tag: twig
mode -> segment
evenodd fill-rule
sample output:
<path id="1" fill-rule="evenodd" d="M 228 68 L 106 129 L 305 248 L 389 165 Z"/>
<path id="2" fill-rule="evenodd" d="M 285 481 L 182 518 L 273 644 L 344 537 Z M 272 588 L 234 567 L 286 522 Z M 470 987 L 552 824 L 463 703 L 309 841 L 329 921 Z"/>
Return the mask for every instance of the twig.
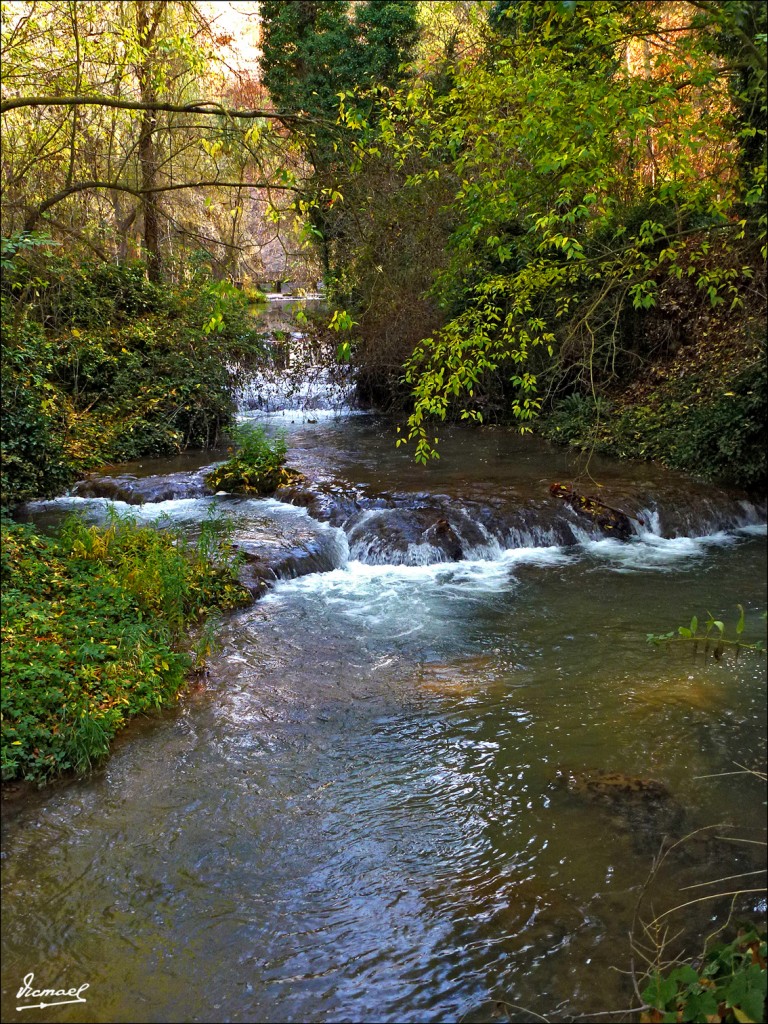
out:
<path id="1" fill-rule="evenodd" d="M 766 773 L 755 770 L 742 765 L 737 762 L 733 762 L 741 769 L 746 773 L 754 775 L 763 781 L 768 781 L 768 776 Z"/>
<path id="2" fill-rule="evenodd" d="M 549 1019 L 538 1014 L 525 1007 L 518 1006 L 498 999 L 492 999 L 494 1006 L 498 1007 L 502 1006 L 506 1008 L 520 1010 L 542 1021 L 546 1024 L 550 1024 Z M 458 1024 L 462 1024 L 470 1011 L 467 1011 L 458 1018 Z"/>
<path id="3" fill-rule="evenodd" d="M 594 1013 L 573 1015 L 572 1019 L 577 1020 L 585 1018 L 593 1018 L 619 1014 L 623 1014 L 641 1012 L 651 1009 L 650 1004 L 643 1004 L 639 1006 L 618 1010 L 601 1011 Z"/>
<path id="4" fill-rule="evenodd" d="M 726 920 L 717 928 L 705 938 L 703 950 L 701 958 L 703 960 L 710 942 L 719 934 L 725 931 L 731 922 L 737 897 L 735 895 L 731 901 L 731 905 Z"/>
<path id="5" fill-rule="evenodd" d="M 768 869 L 763 868 L 753 871 L 745 872 L 710 880 L 683 887 L 678 891 L 684 891 L 700 887 L 702 887 L 741 877 L 745 877 L 753 875 L 763 874 Z"/>
<path id="6" fill-rule="evenodd" d="M 695 780 L 707 779 L 721 777 L 745 774 L 749 770 L 737 771 L 717 773 L 697 776 L 691 777 Z"/>
<path id="7" fill-rule="evenodd" d="M 542 1016 L 526 1007 L 523 1007 L 516 1004 L 512 1004 L 502 1000 L 494 1000 L 495 1004 L 514 1010 L 520 1010 L 534 1017 L 538 1020 L 544 1022 L 544 1024 L 549 1024 L 549 1018 Z"/>
<path id="8" fill-rule="evenodd" d="M 699 898 L 674 907 L 666 911 L 659 915 L 651 922 L 651 926 L 655 925 L 660 920 L 676 911 L 707 900 L 716 899 L 728 896 L 734 896 L 750 894 L 763 894 L 765 891 L 763 887 L 758 889 L 748 889 L 725 892 L 720 892 Z"/>
<path id="9" fill-rule="evenodd" d="M 765 841 L 753 840 L 738 838 L 722 836 L 715 836 L 716 839 L 725 841 L 746 843 L 751 844 L 765 846 L 766 842 Z"/>

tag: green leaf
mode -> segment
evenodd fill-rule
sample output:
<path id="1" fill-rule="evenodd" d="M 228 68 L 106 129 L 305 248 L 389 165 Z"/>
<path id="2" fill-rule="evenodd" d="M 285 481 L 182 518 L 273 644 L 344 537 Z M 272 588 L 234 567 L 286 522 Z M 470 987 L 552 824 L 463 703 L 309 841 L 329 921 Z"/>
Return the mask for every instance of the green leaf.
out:
<path id="1" fill-rule="evenodd" d="M 679 967 L 674 969 L 669 975 L 669 980 L 679 981 L 684 984 L 689 985 L 699 982 L 699 976 L 695 969 L 689 964 L 684 964 Z"/>
<path id="2" fill-rule="evenodd" d="M 677 984 L 673 981 L 665 979 L 656 973 L 649 984 L 642 993 L 642 998 L 645 1003 L 659 1010 L 665 1010 L 668 1004 L 675 998 L 677 991 Z"/>
<path id="3" fill-rule="evenodd" d="M 718 999 L 710 989 L 700 992 L 693 991 L 686 996 L 682 1015 L 683 1022 L 699 1022 L 717 1014 L 718 1004 Z"/>
<path id="4" fill-rule="evenodd" d="M 732 1011 L 739 1024 L 756 1024 L 757 1017 L 751 1017 L 738 1007 L 732 1007 Z"/>

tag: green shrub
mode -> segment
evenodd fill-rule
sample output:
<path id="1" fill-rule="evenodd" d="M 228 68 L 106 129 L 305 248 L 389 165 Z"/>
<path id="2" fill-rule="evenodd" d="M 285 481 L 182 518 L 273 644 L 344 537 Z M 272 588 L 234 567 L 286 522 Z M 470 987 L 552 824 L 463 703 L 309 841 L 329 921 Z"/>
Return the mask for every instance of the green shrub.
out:
<path id="1" fill-rule="evenodd" d="M 2 555 L 4 662 L 2 702 L 2 777 L 42 781 L 68 770 L 84 773 L 107 754 L 110 740 L 131 716 L 156 710 L 173 702 L 183 684 L 192 659 L 183 649 L 185 627 L 214 610 L 246 604 L 250 599 L 237 580 L 226 527 L 215 518 L 206 522 L 196 548 L 172 531 L 137 526 L 132 520 L 115 516 L 105 528 L 89 527 L 73 516 L 54 539 L 40 536 L 29 527 L 3 522 Z"/>
<path id="2" fill-rule="evenodd" d="M 298 474 L 284 467 L 287 446 L 284 434 L 269 438 L 263 428 L 245 424 L 233 430 L 233 439 L 237 445 L 237 452 L 225 463 L 206 476 L 206 484 L 215 491 L 223 490 L 250 494 L 265 495 L 273 493 L 278 487 L 296 478 Z"/>
<path id="3" fill-rule="evenodd" d="M 670 466 L 691 471 L 708 479 L 717 479 L 728 484 L 755 489 L 766 486 L 768 470 L 765 442 L 765 424 L 768 417 L 768 399 L 766 393 L 765 362 L 747 368 L 733 381 L 729 390 L 708 403 L 688 410 L 675 430 L 672 410 L 668 420 L 668 427 L 673 433 L 673 446 L 667 460 Z"/>
<path id="4" fill-rule="evenodd" d="M 764 358 L 752 361 L 725 381 L 714 381 L 704 372 L 664 381 L 640 401 L 595 404 L 588 396 L 572 395 L 561 401 L 540 425 L 540 433 L 552 440 L 621 457 L 652 459 L 707 480 L 758 491 L 768 481 L 768 467 L 764 436 L 764 426 L 768 412 Z"/>
<path id="5" fill-rule="evenodd" d="M 266 297 L 265 293 L 256 287 L 245 284 L 242 288 L 242 293 L 249 304 L 263 303 L 266 301 Z"/>
<path id="6" fill-rule="evenodd" d="M 7 245 L 3 249 L 4 279 L 2 288 L 3 388 L 6 404 L 3 439 L 3 499 L 7 504 L 62 492 L 78 473 L 103 464 L 148 456 L 172 455 L 187 448 L 214 446 L 232 421 L 239 370 L 262 353 L 262 340 L 249 319 L 246 297 L 230 285 L 197 280 L 185 290 L 176 291 L 147 283 L 143 263 L 116 265 L 74 261 L 70 258 Z"/>
<path id="7" fill-rule="evenodd" d="M 25 315 L 14 316 L 9 299 L 4 295 L 0 300 L 0 322 L 3 337 L 2 380 L 3 412 L 0 436 L 2 455 L 0 482 L 3 504 L 60 493 L 74 480 L 74 470 L 65 448 L 65 417 L 57 390 L 50 380 L 47 369 L 56 357 L 55 347 L 47 337 L 40 326 Z"/>

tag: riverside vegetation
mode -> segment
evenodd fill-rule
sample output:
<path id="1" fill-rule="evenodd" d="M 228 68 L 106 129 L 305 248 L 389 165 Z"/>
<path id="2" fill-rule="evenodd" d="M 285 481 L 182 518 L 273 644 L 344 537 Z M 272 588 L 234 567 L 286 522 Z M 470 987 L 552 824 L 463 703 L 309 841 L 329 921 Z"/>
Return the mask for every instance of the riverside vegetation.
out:
<path id="1" fill-rule="evenodd" d="M 88 527 L 75 515 L 67 520 L 56 537 L 46 537 L 23 525 L 3 522 L 2 563 L 4 657 L 3 661 L 2 778 L 42 782 L 68 770 L 84 773 L 106 757 L 111 740 L 131 716 L 157 710 L 174 702 L 194 665 L 203 660 L 213 638 L 206 624 L 211 613 L 249 603 L 250 596 L 238 582 L 226 524 L 212 517 L 205 521 L 196 546 L 172 531 L 139 526 L 129 518 L 113 514 L 106 528 Z M 187 626 L 200 623 L 199 643 L 193 655 L 183 649 Z"/>
<path id="2" fill-rule="evenodd" d="M 239 367 L 261 354 L 261 339 L 248 315 L 248 298 L 225 282 L 214 282 L 204 260 L 199 263 L 183 289 L 148 282 L 144 263 L 106 264 L 59 253 L 49 239 L 22 235 L 3 243 L 2 319 L 3 351 L 2 502 L 7 505 L 63 492 L 81 473 L 108 463 L 150 456 L 172 455 L 189 447 L 211 447 L 220 441 L 233 418 Z"/>
<path id="3" fill-rule="evenodd" d="M 213 282 L 201 264 L 183 290 L 148 282 L 143 263 L 109 265 L 58 254 L 46 238 L 22 236 L 4 241 L 2 300 L 3 353 L 2 498 L 7 509 L 26 499 L 58 495 L 80 474 L 108 462 L 175 453 L 187 447 L 217 444 L 232 421 L 238 366 L 261 351 L 260 339 L 246 313 L 246 298 L 232 287 Z M 173 703 L 206 644 L 187 654 L 186 626 L 201 629 L 210 612 L 234 607 L 250 600 L 238 582 L 224 523 L 207 522 L 197 546 L 188 545 L 180 535 L 117 518 L 106 528 L 86 527 L 72 518 L 55 538 L 42 536 L 4 514 L 2 523 L 3 657 L 2 778 L 42 782 L 64 771 L 85 772 L 107 755 L 110 740 L 131 717 Z"/>
<path id="4" fill-rule="evenodd" d="M 449 25 L 436 10 L 414 53 L 411 71 L 396 89 L 346 89 L 340 107 L 353 159 L 333 179 L 338 196 L 323 195 L 329 292 L 358 326 L 349 345 L 364 393 L 401 413 L 402 439 L 422 462 L 436 455 L 435 426 L 448 418 L 477 423 L 514 422 L 523 430 L 540 429 L 552 439 L 621 456 L 652 458 L 712 480 L 760 491 L 767 481 L 761 431 L 766 414 L 765 312 L 766 172 L 766 7 L 752 3 L 672 4 L 500 3 L 483 15 L 476 6 Z M 299 58 L 316 37 L 294 31 L 296 75 L 288 84 L 265 64 L 265 80 L 278 79 L 283 104 L 301 103 L 307 84 Z M 283 21 L 265 26 L 266 41 L 286 31 Z M 297 127 L 296 137 L 311 156 L 312 142 Z M 331 32 L 316 11 L 315 33 Z"/>
<path id="5" fill-rule="evenodd" d="M 231 433 L 237 448 L 229 459 L 206 476 L 206 484 L 212 490 L 263 496 L 274 493 L 280 486 L 297 481 L 299 474 L 285 466 L 287 443 L 283 432 L 270 439 L 263 428 L 247 424 L 234 426 Z"/>

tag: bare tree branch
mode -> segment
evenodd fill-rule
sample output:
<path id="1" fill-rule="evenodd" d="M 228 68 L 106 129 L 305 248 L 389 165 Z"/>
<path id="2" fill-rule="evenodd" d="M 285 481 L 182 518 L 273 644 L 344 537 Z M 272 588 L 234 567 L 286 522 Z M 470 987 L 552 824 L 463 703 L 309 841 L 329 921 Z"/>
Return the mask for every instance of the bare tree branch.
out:
<path id="1" fill-rule="evenodd" d="M 28 213 L 24 227 L 24 231 L 32 231 L 40 218 L 47 210 L 72 195 L 86 190 L 99 189 L 122 191 L 140 198 L 145 195 L 192 188 L 205 187 L 241 188 L 244 183 L 217 180 L 188 182 L 145 188 L 139 188 L 121 183 L 95 180 L 88 180 L 65 187 Z M 282 191 L 299 191 L 298 187 L 287 185 L 278 185 L 271 182 L 245 182 L 248 188 L 276 189 Z"/>
<path id="2" fill-rule="evenodd" d="M 148 102 L 103 96 L 34 96 L 10 98 L 0 101 L 0 113 L 27 107 L 56 106 L 100 106 L 139 111 L 159 111 L 179 113 L 193 113 L 225 116 L 231 118 L 248 119 L 263 118 L 281 121 L 318 122 L 318 119 L 305 114 L 295 113 L 284 113 L 259 109 L 244 110 L 227 107 L 214 101 L 206 101 L 184 104 L 172 103 L 160 100 Z"/>

